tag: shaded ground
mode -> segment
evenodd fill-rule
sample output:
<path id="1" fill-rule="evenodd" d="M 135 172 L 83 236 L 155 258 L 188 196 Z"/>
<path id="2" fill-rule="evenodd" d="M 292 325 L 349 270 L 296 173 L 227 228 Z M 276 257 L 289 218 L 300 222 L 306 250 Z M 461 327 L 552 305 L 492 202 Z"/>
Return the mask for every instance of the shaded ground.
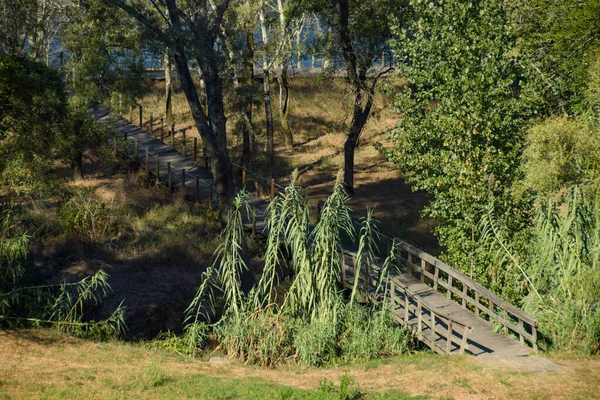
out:
<path id="1" fill-rule="evenodd" d="M 424 353 L 342 367 L 308 369 L 292 366 L 268 370 L 227 363 L 213 363 L 181 357 L 173 353 L 145 348 L 141 346 L 115 343 L 96 343 L 69 338 L 52 331 L 21 330 L 17 331 L 0 331 L 0 398 L 7 398 L 274 398 L 316 398 L 313 392 L 295 392 L 296 389 L 316 390 L 324 378 L 337 384 L 344 374 L 350 376 L 367 397 L 396 399 L 412 396 L 423 398 L 468 399 L 507 398 L 530 399 L 587 399 L 600 398 L 600 358 L 579 359 L 557 358 L 556 362 L 564 367 L 560 373 L 519 373 L 500 367 L 481 364 L 472 358 L 456 356 L 442 356 Z M 281 386 L 288 387 L 289 391 L 282 391 Z M 382 392 L 388 395 L 379 397 Z"/>
<path id="2" fill-rule="evenodd" d="M 296 146 L 293 151 L 285 150 L 283 137 L 279 134 L 279 123 L 276 101 L 273 105 L 276 130 L 275 172 L 278 182 L 285 183 L 294 169 L 298 168 L 300 172 L 300 183 L 308 190 L 310 205 L 316 209 L 318 202 L 324 200 L 331 191 L 337 172 L 343 165 L 342 149 L 351 115 L 352 94 L 342 79 L 308 78 L 296 78 L 291 81 L 290 125 L 293 131 Z M 372 114 L 361 137 L 355 158 L 355 177 L 356 195 L 349 204 L 358 216 L 364 215 L 367 207 L 376 207 L 375 217 L 381 221 L 384 233 L 398 236 L 436 255 L 441 250 L 431 232 L 434 222 L 418 215 L 428 201 L 425 193 L 413 193 L 393 163 L 387 162 L 373 146 L 376 141 L 388 146 L 386 131 L 397 123 L 399 116 L 390 110 L 390 99 L 378 91 Z M 266 139 L 264 135 L 264 110 L 258 95 L 253 112 L 253 122 L 257 132 L 257 151 L 248 175 L 250 181 L 255 176 L 268 176 L 266 156 L 263 151 Z M 176 130 L 187 128 L 187 140 L 190 144 L 194 137 L 199 138 L 190 116 L 188 105 L 182 93 L 176 90 L 173 101 Z M 141 99 L 146 117 L 152 112 L 155 121 L 164 114 L 163 101 L 164 83 L 155 83 L 148 95 Z M 241 155 L 240 121 L 234 110 L 228 110 L 229 141 L 234 162 L 238 162 Z M 400 86 L 404 83 L 399 77 L 395 77 L 386 82 L 392 86 Z M 182 136 L 179 132 L 175 137 L 175 147 L 181 147 Z M 156 121 L 154 127 L 154 135 L 160 137 L 160 127 Z M 262 193 L 267 192 L 267 185 L 263 184 Z M 133 120 L 137 122 L 137 115 L 134 111 Z M 164 140 L 171 143 L 170 137 Z"/>

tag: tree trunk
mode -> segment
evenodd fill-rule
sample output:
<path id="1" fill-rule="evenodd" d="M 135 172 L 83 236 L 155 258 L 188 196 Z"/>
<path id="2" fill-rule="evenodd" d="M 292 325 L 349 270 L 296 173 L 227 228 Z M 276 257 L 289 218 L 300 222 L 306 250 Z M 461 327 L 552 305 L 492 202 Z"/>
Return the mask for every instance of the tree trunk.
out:
<path id="1" fill-rule="evenodd" d="M 171 71 L 172 65 L 170 51 L 166 47 L 164 56 L 165 60 L 165 118 L 167 126 L 169 126 L 174 123 L 172 107 L 172 76 Z"/>
<path id="2" fill-rule="evenodd" d="M 78 150 L 74 158 L 71 163 L 72 179 L 76 181 L 84 179 L 83 178 L 82 168 L 83 166 L 83 152 L 80 150 Z"/>
<path id="3" fill-rule="evenodd" d="M 273 168 L 274 170 L 274 129 L 270 84 L 270 74 L 268 69 L 263 70 L 264 75 L 263 84 L 263 95 L 266 117 L 266 150 L 269 166 L 269 174 L 272 179 L 274 173 Z"/>
<path id="4" fill-rule="evenodd" d="M 368 119 L 373 103 L 375 86 L 377 79 L 376 77 L 371 85 L 367 85 L 367 80 L 366 69 L 359 67 L 357 56 L 353 45 L 349 29 L 349 4 L 348 0 L 338 0 L 340 13 L 339 18 L 340 42 L 343 55 L 346 65 L 347 77 L 353 89 L 354 94 L 353 113 L 350 129 L 344 147 L 344 183 L 345 189 L 349 195 L 354 194 L 354 155 L 356 146 L 361 133 Z"/>
<path id="5" fill-rule="evenodd" d="M 173 54 L 181 84 L 181 88 L 187 99 L 194 122 L 212 160 L 212 173 L 220 209 L 220 218 L 222 225 L 226 224 L 234 195 L 233 175 L 226 145 L 226 135 L 225 124 L 226 120 L 224 114 L 217 116 L 219 106 L 209 104 L 210 123 L 205 114 L 188 66 L 188 61 L 183 48 L 177 45 Z M 214 102 L 222 101 L 222 88 L 219 84 L 218 77 L 212 76 L 210 81 L 206 80 L 207 84 L 208 98 L 211 99 L 211 95 L 218 97 Z M 203 72 L 206 78 L 206 71 Z M 212 84 L 216 86 L 211 88 Z"/>
<path id="6" fill-rule="evenodd" d="M 280 120 L 282 131 L 287 149 L 293 149 L 294 145 L 293 140 L 293 135 L 289 126 L 289 104 L 290 100 L 289 95 L 289 83 L 287 77 L 287 66 L 282 63 L 281 69 L 281 73 L 278 78 L 279 88 L 279 106 Z"/>

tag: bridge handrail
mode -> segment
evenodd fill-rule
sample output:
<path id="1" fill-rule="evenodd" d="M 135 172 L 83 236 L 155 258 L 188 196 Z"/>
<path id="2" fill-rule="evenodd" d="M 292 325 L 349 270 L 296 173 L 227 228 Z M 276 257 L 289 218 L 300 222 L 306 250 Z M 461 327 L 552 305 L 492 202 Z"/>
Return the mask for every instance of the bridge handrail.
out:
<path id="1" fill-rule="evenodd" d="M 460 355 L 468 348 L 468 336 L 472 331 L 472 327 L 428 305 L 427 301 L 417 294 L 408 289 L 408 287 L 398 280 L 397 275 L 390 278 L 390 285 L 386 289 L 389 293 L 390 299 L 392 302 L 393 312 L 398 302 L 397 290 L 402 290 L 404 299 L 404 314 L 394 314 L 394 318 L 399 318 L 401 323 L 408 325 L 409 314 L 411 305 L 414 309 L 413 313 L 418 319 L 416 330 L 421 340 L 425 341 L 431 348 L 438 352 L 448 354 L 451 352 L 452 342 L 458 345 Z M 344 255 L 350 257 L 352 261 L 351 266 L 342 261 L 342 280 L 349 283 L 346 272 L 351 271 L 353 275 L 353 280 L 356 275 L 355 271 L 356 265 L 356 253 L 348 250 L 344 250 Z M 432 334 L 430 338 L 422 334 L 422 330 L 424 319 L 423 308 L 429 312 L 429 324 Z M 446 339 L 446 346 L 445 348 L 436 343 L 435 337 L 436 333 Z M 438 319 L 444 322 L 447 328 L 442 330 L 436 330 L 436 324 Z M 380 273 L 381 267 L 376 264 L 372 264 L 371 268 L 376 271 L 378 279 Z M 370 276 L 370 280 L 369 285 L 375 286 L 379 283 Z M 459 332 L 461 336 L 460 340 L 453 332 L 455 331 Z M 410 297 L 414 300 L 415 306 L 410 303 Z M 456 327 L 462 328 L 462 333 Z"/>
<path id="2" fill-rule="evenodd" d="M 472 305 L 477 316 L 485 320 L 480 314 L 480 310 L 489 316 L 489 323 L 493 319 L 504 325 L 504 332 L 508 333 L 509 329 L 518 335 L 522 344 L 526 338 L 530 341 L 534 349 L 537 350 L 537 337 L 536 318 L 517 308 L 483 286 L 435 257 L 403 241 L 398 240 L 396 245 L 407 253 L 407 257 L 399 256 L 401 262 L 419 274 L 421 281 L 431 286 L 438 292 L 438 287 L 445 288 L 448 299 L 452 299 L 451 293 L 461 298 L 462 307 L 466 308 L 468 302 Z M 439 271 L 444 272 L 448 277 L 446 281 L 440 279 Z M 487 307 L 480 302 L 481 297 L 486 298 L 490 306 Z M 457 280 L 462 286 L 462 291 L 458 290 L 454 285 Z M 420 265 L 413 262 L 413 256 L 421 260 Z M 509 315 L 517 319 L 518 326 L 510 320 Z M 496 307 L 501 309 L 502 315 L 496 314 Z M 474 293 L 474 298 L 468 295 L 469 290 Z M 525 325 L 528 325 L 531 332 L 527 331 Z M 428 267 L 433 268 L 432 272 L 428 271 Z M 432 282 L 427 282 L 424 278 L 428 278 Z"/>

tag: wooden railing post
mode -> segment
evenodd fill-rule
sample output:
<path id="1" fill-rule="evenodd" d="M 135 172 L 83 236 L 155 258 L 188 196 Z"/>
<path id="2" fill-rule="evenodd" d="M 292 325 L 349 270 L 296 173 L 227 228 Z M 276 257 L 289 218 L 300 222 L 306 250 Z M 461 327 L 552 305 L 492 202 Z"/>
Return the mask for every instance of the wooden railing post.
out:
<path id="1" fill-rule="evenodd" d="M 161 142 L 165 143 L 164 142 L 164 120 L 162 116 L 160 119 L 160 136 Z"/>
<path id="2" fill-rule="evenodd" d="M 150 112 L 149 117 L 149 131 L 152 136 L 153 134 L 153 116 L 152 112 Z"/>
<path id="3" fill-rule="evenodd" d="M 137 106 L 139 107 L 139 127 L 142 128 L 143 128 L 143 108 L 141 104 Z"/>
<path id="4" fill-rule="evenodd" d="M 404 292 L 404 309 L 405 307 L 404 314 L 404 319 L 406 323 L 408 323 L 409 317 L 409 306 L 410 304 L 408 294 L 406 290 Z"/>
<path id="5" fill-rule="evenodd" d="M 433 266 L 434 268 L 434 287 L 433 287 L 436 292 L 437 292 L 438 288 L 438 282 L 439 272 L 439 268 L 438 268 L 436 263 L 435 262 Z"/>
<path id="6" fill-rule="evenodd" d="M 156 181 L 155 183 L 157 187 L 160 183 L 159 166 L 159 156 L 160 155 L 156 154 L 155 159 L 155 170 Z"/>
<path id="7" fill-rule="evenodd" d="M 168 184 L 168 188 L 171 192 L 172 188 L 172 178 L 171 167 L 171 163 L 169 162 L 167 162 L 167 166 Z"/>
<path id="8" fill-rule="evenodd" d="M 271 191 L 270 196 L 271 200 L 273 200 L 275 195 L 275 179 L 271 179 Z"/>
<path id="9" fill-rule="evenodd" d="M 466 326 L 465 326 L 463 330 L 462 340 L 460 346 L 459 354 L 464 354 L 464 352 L 467 346 L 467 339 L 470 332 L 470 328 Z"/>
<path id="10" fill-rule="evenodd" d="M 196 176 L 195 179 L 195 201 L 196 203 L 200 203 L 200 180 L 198 176 Z"/>
<path id="11" fill-rule="evenodd" d="M 171 127 L 171 147 L 174 148 L 175 148 L 175 124 L 172 124 Z"/>
<path id="12" fill-rule="evenodd" d="M 422 322 L 423 318 L 422 309 L 422 305 L 421 301 L 417 298 L 418 317 L 418 333 L 421 333 L 422 331 Z M 406 291 L 405 292 L 406 294 Z"/>
<path id="13" fill-rule="evenodd" d="M 535 324 L 535 323 L 530 326 L 532 327 L 533 347 L 534 351 L 536 351 L 538 350 L 537 339 L 537 330 Z"/>
<path id="14" fill-rule="evenodd" d="M 462 299 L 462 307 L 465 308 L 466 308 L 467 300 L 466 301 L 468 286 L 467 287 L 466 283 L 463 282 Z"/>
<path id="15" fill-rule="evenodd" d="M 475 312 L 477 317 L 480 317 L 479 300 L 479 293 L 476 289 L 475 294 Z"/>
<path id="16" fill-rule="evenodd" d="M 145 167 L 146 173 L 148 177 L 150 176 L 149 163 L 149 148 L 146 148 L 145 161 Z"/>
<path id="17" fill-rule="evenodd" d="M 431 322 L 432 338 L 432 343 L 435 349 L 436 335 L 436 330 L 435 325 L 436 315 L 434 311 L 430 309 Z"/>
<path id="18" fill-rule="evenodd" d="M 425 278 L 426 266 L 426 262 L 422 257 L 421 259 L 421 263 L 420 280 L 423 284 L 425 280 Z"/>
<path id="19" fill-rule="evenodd" d="M 523 320 L 519 318 L 519 326 L 520 330 L 519 335 L 519 340 L 522 345 L 524 344 L 524 337 L 522 333 L 524 331 L 524 327 Z"/>
<path id="20" fill-rule="evenodd" d="M 448 319 L 447 341 L 446 346 L 446 353 L 450 355 L 452 339 L 453 335 L 453 331 L 452 327 L 453 323 L 451 319 Z"/>
<path id="21" fill-rule="evenodd" d="M 245 187 L 246 185 L 246 168 L 242 168 L 242 186 Z"/>
<path id="22" fill-rule="evenodd" d="M 453 286 L 453 278 L 449 273 L 448 278 L 448 285 L 447 298 L 450 299 L 451 299 L 451 297 Z"/>
<path id="23" fill-rule="evenodd" d="M 506 309 L 503 309 L 504 327 L 504 334 L 508 334 L 508 326 L 507 328 L 508 315 Z"/>

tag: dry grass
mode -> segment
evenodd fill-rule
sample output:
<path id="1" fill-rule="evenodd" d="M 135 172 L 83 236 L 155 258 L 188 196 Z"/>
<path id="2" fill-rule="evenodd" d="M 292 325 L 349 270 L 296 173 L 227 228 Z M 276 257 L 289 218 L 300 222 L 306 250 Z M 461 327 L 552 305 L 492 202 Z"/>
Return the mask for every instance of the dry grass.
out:
<path id="1" fill-rule="evenodd" d="M 110 275 L 109 283 L 113 290 L 100 307 L 90 310 L 89 318 L 106 317 L 123 299 L 126 310 L 126 318 L 131 338 L 152 338 L 161 331 L 182 329 L 184 311 L 195 292 L 202 273 L 211 262 L 213 252 L 219 241 L 220 225 L 214 212 L 201 205 L 194 205 L 164 188 L 146 185 L 145 174 L 134 171 L 106 173 L 113 161 L 105 160 L 95 152 L 87 152 L 85 160 L 85 180 L 67 183 L 71 190 L 86 189 L 107 205 L 113 228 L 104 236 L 96 240 L 63 230 L 59 213 L 59 200 L 50 199 L 33 207 L 25 207 L 25 222 L 33 234 L 32 252 L 40 277 L 47 282 L 73 282 L 102 269 Z"/>
<path id="2" fill-rule="evenodd" d="M 296 146 L 293 152 L 285 149 L 284 140 L 277 128 L 275 140 L 276 146 L 275 174 L 279 181 L 285 181 L 296 167 L 301 171 L 300 183 L 308 189 L 310 203 L 313 208 L 330 194 L 338 170 L 343 166 L 343 144 L 351 117 L 352 95 L 344 81 L 339 79 L 311 78 L 296 78 L 291 81 L 290 125 L 293 131 Z M 419 214 L 428 199 L 424 193 L 413 193 L 409 186 L 404 183 L 403 177 L 393 164 L 385 160 L 372 145 L 378 141 L 386 145 L 386 130 L 395 125 L 399 117 L 390 110 L 389 104 L 391 100 L 381 92 L 377 92 L 372 114 L 362 135 L 355 156 L 355 181 L 356 195 L 349 203 L 357 215 L 365 215 L 367 207 L 376 208 L 375 217 L 382 221 L 384 233 L 398 236 L 434 253 L 439 251 L 436 239 L 430 233 L 433 221 L 421 218 Z M 258 94 L 253 113 L 253 121 L 258 133 L 257 142 L 258 150 L 249 174 L 249 180 L 254 175 L 268 176 L 266 157 L 264 153 L 264 110 Z M 157 116 L 164 115 L 163 104 L 164 83 L 156 83 L 141 101 L 147 117 L 151 111 L 156 121 Z M 188 105 L 183 94 L 176 89 L 173 102 L 176 130 L 193 127 Z M 241 157 L 241 136 L 239 119 L 234 110 L 228 110 L 228 127 L 232 158 L 236 161 Z M 194 127 L 187 132 L 189 150 L 194 136 L 200 138 Z M 388 80 L 389 85 L 398 87 L 404 84 L 403 80 L 395 77 Z M 279 125 L 276 95 L 274 98 L 274 112 L 276 129 Z M 176 146 L 181 149 L 181 134 L 176 134 Z M 158 124 L 155 124 L 155 136 L 159 136 Z M 275 84 L 274 95 L 278 91 Z"/>
<path id="3" fill-rule="evenodd" d="M 499 367 L 480 364 L 472 358 L 428 354 L 408 355 L 381 361 L 338 368 L 308 369 L 292 366 L 271 370 L 266 370 L 234 364 L 213 363 L 185 358 L 167 352 L 147 349 L 141 346 L 117 343 L 95 343 L 73 339 L 51 331 L 30 330 L 26 331 L 0 331 L 0 398 L 128 398 L 266 398 L 274 393 L 245 391 L 253 385 L 265 390 L 282 385 L 293 388 L 315 390 L 323 378 L 337 383 L 344 374 L 350 375 L 368 397 L 385 392 L 388 398 L 401 398 L 401 395 L 422 396 L 426 398 L 483 399 L 493 398 L 502 399 L 585 399 L 600 398 L 600 358 L 577 360 L 561 358 L 556 361 L 565 368 L 561 373 L 519 373 Z M 311 393 L 307 393 L 293 398 L 306 398 Z M 241 389 L 231 394 L 235 388 Z"/>

